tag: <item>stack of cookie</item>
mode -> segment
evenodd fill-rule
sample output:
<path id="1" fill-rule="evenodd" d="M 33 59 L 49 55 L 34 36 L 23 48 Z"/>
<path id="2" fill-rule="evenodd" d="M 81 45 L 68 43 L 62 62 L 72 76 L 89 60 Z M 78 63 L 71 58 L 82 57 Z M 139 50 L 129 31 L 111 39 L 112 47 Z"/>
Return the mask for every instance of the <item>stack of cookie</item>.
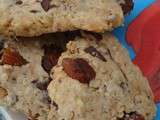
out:
<path id="1" fill-rule="evenodd" d="M 28 120 L 152 120 L 155 115 L 155 107 L 151 90 L 147 81 L 143 76 L 140 70 L 132 64 L 127 52 L 110 32 L 105 31 L 110 31 L 123 24 L 124 15 L 132 9 L 133 5 L 132 0 L 47 0 L 0 0 L 0 33 L 2 37 L 0 41 L 0 105 L 10 108 L 10 109 L 22 112 L 27 116 Z"/>

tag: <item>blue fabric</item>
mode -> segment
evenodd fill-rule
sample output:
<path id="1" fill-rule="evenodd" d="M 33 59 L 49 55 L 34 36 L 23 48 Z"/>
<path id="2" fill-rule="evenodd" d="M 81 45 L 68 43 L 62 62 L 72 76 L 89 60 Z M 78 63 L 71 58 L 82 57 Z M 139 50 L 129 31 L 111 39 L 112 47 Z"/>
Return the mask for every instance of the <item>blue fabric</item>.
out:
<path id="1" fill-rule="evenodd" d="M 125 21 L 123 26 L 118 28 L 113 31 L 113 32 L 118 39 L 119 37 L 120 42 L 129 50 L 131 59 L 134 59 L 135 58 L 135 54 L 132 48 L 128 45 L 127 44 L 125 38 L 125 34 L 128 26 L 132 21 L 133 20 L 140 14 L 140 12 L 144 10 L 144 8 L 145 8 L 155 1 L 156 0 L 134 0 L 134 4 L 135 3 L 133 11 L 128 15 L 125 17 Z"/>
<path id="2" fill-rule="evenodd" d="M 128 45 L 125 39 L 127 28 L 128 26 L 132 21 L 133 20 L 139 15 L 141 11 L 142 11 L 148 6 L 156 0 L 134 0 L 135 5 L 133 10 L 130 14 L 125 17 L 125 19 L 124 26 L 118 28 L 113 31 L 113 33 L 119 40 L 122 45 L 127 48 L 130 54 L 131 59 L 133 60 L 135 57 L 136 56 L 134 51 L 131 46 Z M 160 103 L 158 103 L 157 106 L 157 115 L 155 119 L 156 120 L 160 120 Z"/>
<path id="3" fill-rule="evenodd" d="M 157 115 L 155 119 L 156 120 L 160 120 L 160 103 L 158 103 L 157 106 Z"/>

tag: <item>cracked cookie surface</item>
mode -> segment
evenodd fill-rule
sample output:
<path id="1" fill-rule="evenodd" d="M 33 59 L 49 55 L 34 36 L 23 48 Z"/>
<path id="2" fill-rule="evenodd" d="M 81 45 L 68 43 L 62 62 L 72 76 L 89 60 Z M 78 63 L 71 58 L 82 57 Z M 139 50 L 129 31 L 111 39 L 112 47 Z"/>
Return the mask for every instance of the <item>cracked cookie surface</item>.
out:
<path id="1" fill-rule="evenodd" d="M 0 34 L 6 35 L 27 36 L 37 36 L 46 33 L 61 31 L 67 31 L 79 29 L 90 31 L 98 32 L 102 32 L 106 30 L 111 30 L 116 27 L 122 24 L 123 20 L 123 14 L 121 6 L 120 6 L 116 0 L 0 0 Z"/>
<path id="2" fill-rule="evenodd" d="M 132 64 L 127 52 L 114 37 L 110 34 L 106 33 L 98 37 L 94 34 L 83 33 L 82 36 L 84 37 L 76 37 L 74 41 L 70 41 L 67 45 L 67 51 L 62 54 L 59 59 L 57 64 L 52 70 L 51 74 L 53 79 L 50 83 L 48 87 L 48 91 L 52 101 L 53 101 L 57 104 L 56 117 L 57 120 L 122 120 L 151 120 L 154 118 L 156 110 L 152 95 L 151 90 L 147 81 L 143 76 L 139 68 Z"/>

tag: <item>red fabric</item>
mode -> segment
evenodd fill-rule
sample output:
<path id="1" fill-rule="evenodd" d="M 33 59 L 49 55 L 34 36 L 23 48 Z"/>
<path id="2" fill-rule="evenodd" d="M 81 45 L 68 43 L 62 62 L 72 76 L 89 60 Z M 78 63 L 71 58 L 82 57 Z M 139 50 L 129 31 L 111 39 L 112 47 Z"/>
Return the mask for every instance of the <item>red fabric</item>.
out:
<path id="1" fill-rule="evenodd" d="M 152 89 L 155 96 L 155 102 L 160 101 L 160 0 L 159 0 L 153 4 L 149 7 L 144 10 L 133 22 L 129 25 L 127 33 L 127 37 L 128 43 L 132 45 L 136 53 L 136 57 L 134 61 L 135 64 L 138 65 L 144 74 L 148 79 Z"/>

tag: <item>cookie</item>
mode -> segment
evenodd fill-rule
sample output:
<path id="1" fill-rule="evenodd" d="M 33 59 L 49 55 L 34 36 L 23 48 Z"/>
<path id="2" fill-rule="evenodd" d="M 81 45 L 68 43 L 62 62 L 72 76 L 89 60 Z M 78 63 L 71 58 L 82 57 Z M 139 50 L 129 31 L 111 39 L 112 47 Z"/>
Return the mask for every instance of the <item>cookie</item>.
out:
<path id="1" fill-rule="evenodd" d="M 70 41 L 67 45 L 67 51 L 62 53 L 60 57 L 56 66 L 52 70 L 51 75 L 53 80 L 49 83 L 48 89 L 49 95 L 52 101 L 57 105 L 56 116 L 56 120 L 132 120 L 151 120 L 154 118 L 156 109 L 154 104 L 152 92 L 146 79 L 142 74 L 138 67 L 133 64 L 130 59 L 128 55 L 127 50 L 123 48 L 120 44 L 111 34 L 107 33 L 102 35 L 83 32 L 81 37 L 76 37 L 74 41 Z"/>
<path id="2" fill-rule="evenodd" d="M 0 39 L 0 75 L 1 73 L 0 80 L 0 105 L 17 111 L 22 112 L 27 116 L 28 120 L 56 120 L 55 117 L 57 106 L 54 102 L 51 101 L 48 95 L 47 88 L 51 80 L 50 75 L 50 71 L 53 66 L 57 64 L 58 59 L 62 52 L 66 50 L 66 43 L 70 40 L 74 39 L 74 37 L 80 35 L 80 31 L 75 31 L 73 32 L 68 32 L 52 34 L 47 34 L 36 37 L 17 37 L 10 39 Z"/>
<path id="3" fill-rule="evenodd" d="M 1 60 L 0 61 L 0 75 L 1 73 L 0 80 L 0 105 L 6 107 L 10 108 L 10 109 L 22 112 L 27 116 L 28 120 L 53 120 L 54 118 L 54 114 L 53 114 L 56 107 L 51 101 L 48 95 L 47 88 L 48 85 L 50 81 L 49 72 L 44 69 L 42 65 L 42 61 L 47 60 L 46 48 L 43 47 L 46 46 L 50 46 L 51 42 L 43 43 L 43 41 L 38 38 L 34 38 L 34 42 L 30 37 L 29 41 L 28 38 L 23 38 L 23 40 L 18 41 L 12 40 L 5 40 L 5 41 L 2 46 L 2 49 L 0 53 Z M 42 37 L 43 39 L 44 41 L 44 37 Z M 22 38 L 18 38 L 18 39 L 22 39 Z"/>
<path id="4" fill-rule="evenodd" d="M 121 6 L 118 4 L 117 0 L 0 0 L 0 34 L 6 35 L 27 36 L 38 36 L 42 34 L 53 32 L 61 31 L 68 31 L 80 29 L 90 31 L 98 32 L 102 32 L 106 30 L 111 30 L 116 27 L 121 25 L 123 21 L 123 14 Z"/>

